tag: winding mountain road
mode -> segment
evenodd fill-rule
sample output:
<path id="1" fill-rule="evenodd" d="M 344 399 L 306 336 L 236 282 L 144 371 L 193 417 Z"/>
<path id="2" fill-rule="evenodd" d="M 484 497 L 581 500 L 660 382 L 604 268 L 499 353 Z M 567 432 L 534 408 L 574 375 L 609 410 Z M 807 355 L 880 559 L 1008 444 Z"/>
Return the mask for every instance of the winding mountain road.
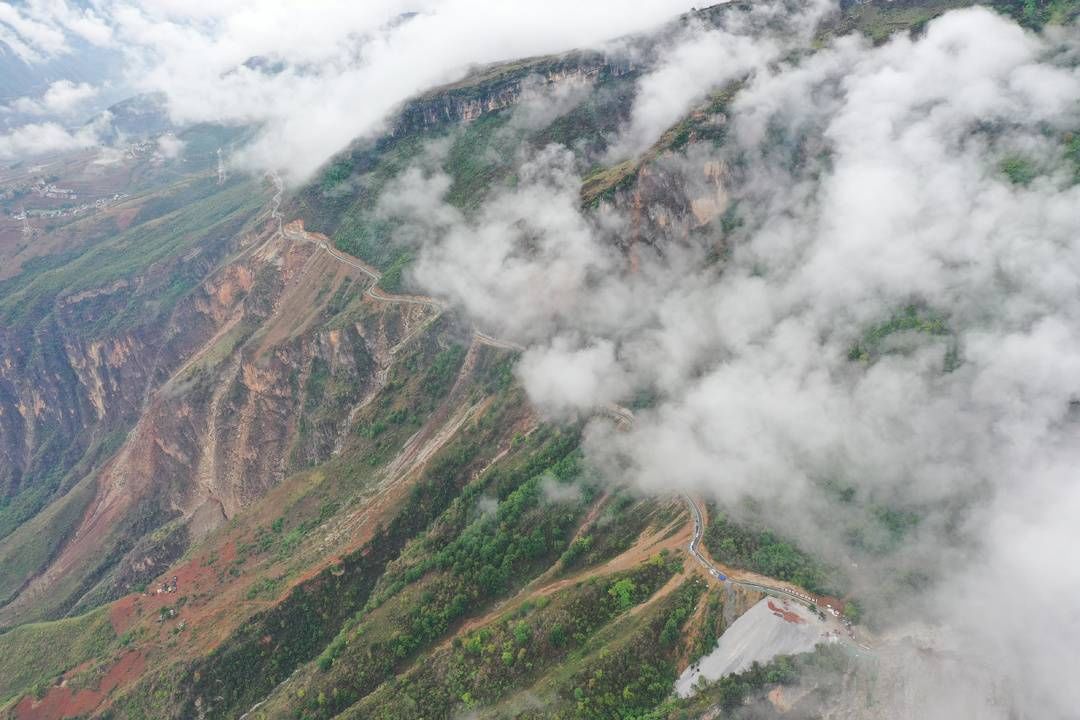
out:
<path id="1" fill-rule="evenodd" d="M 307 232 L 299 219 L 284 225 L 280 209 L 283 186 L 280 176 L 272 172 L 271 177 L 276 189 L 271 208 L 271 215 L 278 225 L 277 233 L 290 240 L 304 242 L 313 242 L 338 261 L 361 272 L 371 279 L 372 285 L 364 292 L 367 296 L 383 302 L 422 305 L 438 313 L 445 311 L 447 305 L 434 297 L 395 294 L 382 291 L 377 285 L 382 276 L 380 271 L 359 259 L 339 251 L 324 234 Z M 696 501 L 688 493 L 682 495 L 694 520 L 694 531 L 688 546 L 689 552 L 708 574 L 718 581 L 726 582 L 767 593 L 790 598 L 816 606 L 820 605 L 820 599 L 800 589 L 733 577 L 717 568 L 699 549 L 704 531 L 703 515 Z M 473 328 L 474 341 L 487 346 L 519 352 L 525 350 L 523 346 L 514 342 L 500 339 Z M 634 412 L 628 408 L 612 403 L 604 407 L 603 411 L 621 425 L 632 427 L 635 421 Z"/>
<path id="2" fill-rule="evenodd" d="M 693 534 L 687 547 L 690 554 L 707 573 L 719 582 L 726 582 L 771 594 L 779 595 L 817 606 L 820 604 L 820 599 L 807 592 L 789 587 L 733 577 L 716 567 L 699 549 L 704 531 L 704 521 L 703 514 L 696 500 L 684 492 L 682 496 L 687 505 L 694 523 Z M 614 404 L 609 404 L 604 411 L 619 422 L 632 427 L 635 421 L 634 412 L 628 408 Z"/>
<path id="3" fill-rule="evenodd" d="M 719 581 L 726 582 L 772 594 L 782 595 L 799 601 L 819 605 L 819 599 L 808 593 L 782 586 L 765 584 L 742 579 L 736 579 L 729 576 L 714 566 L 698 549 L 703 534 L 704 524 L 703 517 L 697 502 L 690 496 L 684 493 L 683 497 L 694 519 L 694 531 L 688 547 L 690 553 L 696 560 L 708 573 Z"/>
<path id="4" fill-rule="evenodd" d="M 339 262 L 360 271 L 373 282 L 364 293 L 369 297 L 382 302 L 424 306 L 439 314 L 446 310 L 446 304 L 440 300 L 429 296 L 388 293 L 377 286 L 383 275 L 379 270 L 357 258 L 338 250 L 326 236 L 320 233 L 313 233 L 305 231 L 302 221 L 298 220 L 285 224 L 280 209 L 283 186 L 282 181 L 277 173 L 269 173 L 276 191 L 272 201 L 270 215 L 277 224 L 277 234 L 289 240 L 304 242 L 312 242 Z M 518 352 L 524 351 L 525 347 L 517 343 L 492 336 L 476 328 L 472 328 L 474 341 L 490 347 Z"/>

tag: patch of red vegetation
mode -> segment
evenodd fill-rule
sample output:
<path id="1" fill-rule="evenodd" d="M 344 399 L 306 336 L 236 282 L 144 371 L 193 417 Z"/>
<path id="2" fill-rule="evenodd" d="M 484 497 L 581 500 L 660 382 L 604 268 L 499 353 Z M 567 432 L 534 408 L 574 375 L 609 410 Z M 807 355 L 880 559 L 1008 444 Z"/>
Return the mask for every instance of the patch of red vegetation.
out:
<path id="1" fill-rule="evenodd" d="M 794 612 L 788 610 L 771 599 L 768 602 L 768 606 L 774 615 L 790 623 L 797 624 L 801 624 L 806 621 L 801 616 Z"/>
<path id="2" fill-rule="evenodd" d="M 76 690 L 63 686 L 53 686 L 40 701 L 30 696 L 26 696 L 15 706 L 15 715 L 18 720 L 48 720 L 85 715 L 96 709 L 112 690 L 129 682 L 141 674 L 145 666 L 145 659 L 140 651 L 132 651 L 125 654 L 105 673 L 96 689 L 85 688 Z"/>

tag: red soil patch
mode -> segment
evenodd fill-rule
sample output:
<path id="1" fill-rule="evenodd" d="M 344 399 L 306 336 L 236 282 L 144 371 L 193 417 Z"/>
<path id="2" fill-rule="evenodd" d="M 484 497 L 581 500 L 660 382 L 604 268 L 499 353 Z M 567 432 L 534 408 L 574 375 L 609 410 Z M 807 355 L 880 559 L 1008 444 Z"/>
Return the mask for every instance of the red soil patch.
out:
<path id="1" fill-rule="evenodd" d="M 126 654 L 110 668 L 101 680 L 97 689 L 86 688 L 75 690 L 62 686 L 53 686 L 39 702 L 31 696 L 25 696 L 15 708 L 16 717 L 20 720 L 53 720 L 59 718 L 85 715 L 96 709 L 111 691 L 139 676 L 145 667 L 145 659 L 139 651 L 133 651 Z"/>
<path id="2" fill-rule="evenodd" d="M 797 624 L 801 624 L 806 621 L 796 613 L 789 611 L 785 608 L 777 604 L 772 600 L 768 600 L 768 606 L 773 614 L 790 623 Z"/>
<path id="3" fill-rule="evenodd" d="M 842 614 L 845 608 L 846 603 L 841 599 L 831 596 L 818 596 L 818 605 L 826 609 L 834 609 L 837 613 Z"/>
<path id="4" fill-rule="evenodd" d="M 146 594 L 132 594 L 115 601 L 110 608 L 110 617 L 114 630 L 118 634 L 122 634 L 138 623 L 141 618 L 155 616 L 161 608 L 175 604 L 179 598 L 205 592 L 218 585 L 217 577 L 220 570 L 230 564 L 236 556 L 236 542 L 230 541 L 222 546 L 218 560 L 212 565 L 207 564 L 207 556 L 201 555 L 176 568 L 172 569 L 148 587 Z M 177 579 L 176 593 L 157 593 L 161 582 L 170 580 L 174 575 Z"/>
<path id="5" fill-rule="evenodd" d="M 118 229 L 122 231 L 127 229 L 138 214 L 140 208 L 139 206 L 127 207 L 113 214 Z"/>

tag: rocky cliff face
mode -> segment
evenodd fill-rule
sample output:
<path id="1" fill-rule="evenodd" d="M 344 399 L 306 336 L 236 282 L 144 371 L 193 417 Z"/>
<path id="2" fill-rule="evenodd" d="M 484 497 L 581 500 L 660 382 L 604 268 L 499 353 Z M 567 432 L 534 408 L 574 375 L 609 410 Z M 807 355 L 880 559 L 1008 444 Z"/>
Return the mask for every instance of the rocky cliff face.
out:
<path id="1" fill-rule="evenodd" d="M 636 65 L 628 59 L 609 57 L 599 53 L 574 53 L 554 58 L 543 58 L 496 66 L 471 76 L 463 82 L 433 90 L 406 104 L 395 123 L 392 134 L 396 136 L 409 134 L 435 126 L 471 121 L 485 114 L 509 108 L 530 97 L 537 97 L 558 87 L 585 86 L 604 79 L 625 75 L 633 71 Z"/>
<path id="2" fill-rule="evenodd" d="M 430 318 L 429 307 L 361 302 L 366 279 L 310 242 L 289 240 L 267 216 L 268 188 L 199 187 L 149 201 L 158 211 L 140 213 L 128 233 L 104 244 L 100 264 L 78 257 L 57 269 L 69 285 L 53 288 L 47 271 L 0 297 L 0 311 L 16 319 L 0 329 L 0 495 L 10 500 L 0 519 L 0 625 L 57 615 L 128 591 L 182 553 L 186 547 L 264 495 L 290 471 L 322 462 L 340 450 L 358 412 L 380 391 L 397 346 Z M 539 130 L 536 142 L 560 141 L 592 148 L 628 109 L 627 78 L 637 71 L 631 62 L 595 53 L 575 53 L 560 57 L 525 60 L 482 70 L 463 82 L 428 92 L 404 107 L 390 135 L 434 136 L 440 126 L 464 123 L 564 87 L 605 87 L 556 131 Z M 629 209 L 636 231 L 630 242 L 667 234 L 681 236 L 714 220 L 725 206 L 720 167 L 677 168 L 659 151 L 633 170 L 629 185 L 615 187 L 602 198 Z M 143 264 L 123 272 L 112 268 L 149 247 Z M 692 132 L 721 123 L 722 115 L 713 111 L 698 118 Z M 25 522 L 46 509 L 52 513 L 41 529 Z M 22 552 L 30 536 L 45 538 L 32 553 Z M 174 245 L 156 247 L 176 227 Z M 365 163 L 356 160 L 350 172 L 364 173 Z M 382 162 L 377 152 L 364 162 Z"/>
<path id="3" fill-rule="evenodd" d="M 251 218 L 265 208 L 267 197 L 249 187 L 227 212 L 217 209 L 230 190 L 201 187 L 149 202 L 155 212 L 142 209 L 126 235 L 103 243 L 98 266 L 82 257 L 59 261 L 60 288 L 49 284 L 48 272 L 16 279 L 2 299 L 10 321 L 0 324 L 0 497 L 7 498 L 0 512 L 0 625 L 59 614 L 131 588 L 196 539 L 261 496 L 291 470 L 323 461 L 339 449 L 356 412 L 378 391 L 395 346 L 427 317 L 423 306 L 386 306 L 345 322 L 337 315 L 361 295 L 363 279 L 310 244 L 289 242 L 268 223 L 252 225 Z M 393 133 L 405 134 L 474 119 L 560 86 L 583 86 L 632 72 L 631 65 L 593 52 L 495 66 L 455 85 L 433 91 L 406 105 Z M 180 226 L 184 237 L 128 272 L 110 271 L 124 255 L 152 246 L 174 226 Z M 34 533 L 43 540 L 31 554 L 21 551 Z M 37 515 L 46 531 L 27 523 Z"/>
<path id="4" fill-rule="evenodd" d="M 361 302 L 367 278 L 308 242 L 288 240 L 268 223 L 202 247 L 151 273 L 201 275 L 205 278 L 166 315 L 120 333 L 104 332 L 88 337 L 76 330 L 94 314 L 122 311 L 142 289 L 156 286 L 144 276 L 60 297 L 46 321 L 7 344 L 0 365 L 1 448 L 9 464 L 4 481 L 10 495 L 34 486 L 41 468 L 72 467 L 86 476 L 73 477 L 50 492 L 58 503 L 72 486 L 87 477 L 95 487 L 79 521 L 51 544 L 46 553 L 21 569 L 23 576 L 8 586 L 7 605 L 0 610 L 0 626 L 64 611 L 75 603 L 105 600 L 153 576 L 194 541 L 264 494 L 290 470 L 328 459 L 350 428 L 350 418 L 381 385 L 395 345 L 431 312 L 423 306 L 385 306 Z M 125 442 L 100 470 L 80 459 L 111 430 L 129 428 Z M 0 562 L 24 540 L 25 526 L 0 545 Z M 155 541 L 144 536 L 167 524 Z M 93 458 L 102 463 L 116 444 Z"/>
<path id="5" fill-rule="evenodd" d="M 196 256 L 166 262 L 146 276 L 112 282 L 105 286 L 58 296 L 50 306 L 15 324 L 0 326 L 0 459 L 0 494 L 10 497 L 49 474 L 67 470 L 94 443 L 110 431 L 128 427 L 140 413 L 147 390 L 162 379 L 182 354 L 182 348 L 195 342 L 213 328 L 212 318 L 193 316 L 172 324 L 152 311 L 153 298 L 172 277 L 206 275 L 230 246 L 225 241 L 205 245 Z M 150 310 L 136 325 L 116 331 L 102 326 L 135 303 Z"/>

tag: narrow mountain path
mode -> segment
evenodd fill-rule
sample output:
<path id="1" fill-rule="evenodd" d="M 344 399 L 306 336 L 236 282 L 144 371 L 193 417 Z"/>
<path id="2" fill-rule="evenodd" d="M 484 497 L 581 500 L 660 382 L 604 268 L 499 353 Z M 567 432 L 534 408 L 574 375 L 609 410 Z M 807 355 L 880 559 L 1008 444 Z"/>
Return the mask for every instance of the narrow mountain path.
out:
<path id="1" fill-rule="evenodd" d="M 390 293 L 377 286 L 383 275 L 379 270 L 360 259 L 338 250 L 325 234 L 305 231 L 303 221 L 299 219 L 284 224 L 280 208 L 283 185 L 278 173 L 269 173 L 276 190 L 271 203 L 270 216 L 278 227 L 276 233 L 289 240 L 314 243 L 336 260 L 363 273 L 371 279 L 372 283 L 365 291 L 365 295 L 375 300 L 388 303 L 419 305 L 427 307 L 440 314 L 447 309 L 447 305 L 439 299 L 428 296 Z M 525 350 L 524 346 L 514 342 L 497 338 L 477 329 L 473 328 L 474 340 L 483 345 L 518 352 Z"/>
<path id="2" fill-rule="evenodd" d="M 705 524 L 705 519 L 697 500 L 687 493 L 681 493 L 693 520 L 693 532 L 687 547 L 689 553 L 715 582 L 726 582 L 774 595 L 790 598 L 821 607 L 829 605 L 826 600 L 795 585 L 747 571 L 730 568 L 715 563 L 701 547 Z M 633 411 L 622 406 L 611 404 L 604 408 L 604 412 L 625 427 L 632 427 L 636 421 Z"/>
<path id="3" fill-rule="evenodd" d="M 381 302 L 425 305 L 441 314 L 446 308 L 446 304 L 436 298 L 414 295 L 402 295 L 385 292 L 376 286 L 383 275 L 378 270 L 359 259 L 348 255 L 335 248 L 325 234 L 306 232 L 300 219 L 283 225 L 279 208 L 280 202 L 280 181 L 275 174 L 273 178 L 279 193 L 275 196 L 271 214 L 279 224 L 279 230 L 288 240 L 313 242 L 340 262 L 359 270 L 372 280 L 372 285 L 365 291 L 368 296 Z M 694 531 L 687 547 L 691 555 L 713 580 L 720 582 L 729 582 L 752 589 L 817 605 L 822 604 L 822 599 L 796 586 L 742 571 L 719 567 L 699 549 L 704 530 L 704 518 L 696 500 L 687 494 L 683 494 L 694 523 Z M 520 352 L 526 348 L 514 342 L 500 339 L 473 328 L 474 342 L 492 347 Z M 621 427 L 632 427 L 635 421 L 634 412 L 628 408 L 613 403 L 604 407 L 602 412 L 613 418 Z"/>
<path id="4" fill-rule="evenodd" d="M 390 293 L 377 287 L 383 273 L 368 264 L 337 249 L 326 235 L 305 231 L 302 219 L 284 224 L 280 210 L 282 186 L 280 179 L 275 172 L 272 176 L 276 190 L 270 214 L 278 224 L 278 231 L 288 240 L 314 243 L 336 260 L 360 271 L 371 279 L 372 283 L 365 292 L 368 297 L 381 302 L 420 305 L 433 309 L 437 316 L 446 310 L 447 304 L 433 297 Z M 712 580 L 719 583 L 730 583 L 777 596 L 790 598 L 816 606 L 825 605 L 824 599 L 794 585 L 759 575 L 718 565 L 700 548 L 704 530 L 704 517 L 696 500 L 688 494 L 683 493 L 693 524 L 693 531 L 686 547 L 690 554 Z M 519 352 L 525 349 L 522 345 L 492 336 L 473 327 L 473 343 Z M 634 426 L 635 418 L 633 410 L 613 403 L 602 408 L 601 412 L 609 416 L 621 427 L 628 428 Z M 557 588 L 550 586 L 539 591 L 545 594 Z"/>

